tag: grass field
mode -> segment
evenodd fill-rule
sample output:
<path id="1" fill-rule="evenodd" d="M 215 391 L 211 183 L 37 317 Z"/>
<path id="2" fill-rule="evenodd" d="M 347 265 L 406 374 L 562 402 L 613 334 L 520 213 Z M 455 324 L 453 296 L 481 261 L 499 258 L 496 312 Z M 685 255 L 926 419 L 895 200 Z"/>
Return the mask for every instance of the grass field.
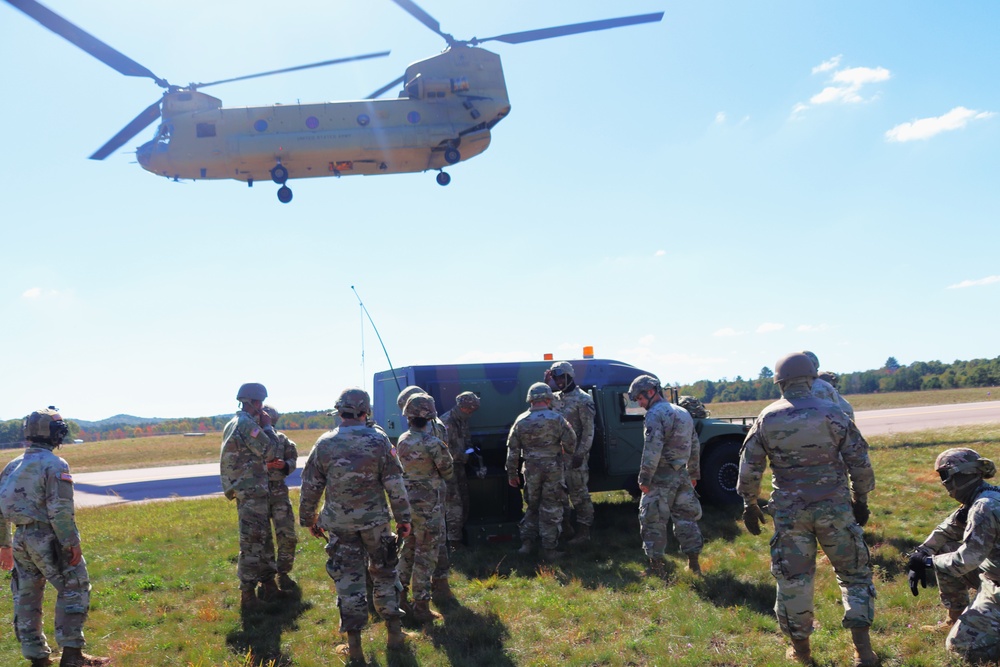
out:
<path id="1" fill-rule="evenodd" d="M 682 556 L 670 553 L 670 574 L 664 579 L 644 578 L 635 501 L 623 493 L 597 495 L 594 540 L 558 566 L 538 566 L 533 558 L 515 555 L 513 544 L 484 545 L 457 553 L 453 560 L 453 586 L 460 603 L 444 610 L 445 620 L 419 634 L 403 654 L 386 654 L 384 625 L 371 625 L 364 633 L 364 648 L 370 665 L 465 665 L 505 667 L 528 665 L 665 665 L 700 666 L 790 665 L 783 657 L 786 644 L 773 616 L 774 583 L 769 571 L 768 536 L 750 537 L 740 523 L 738 510 L 707 508 L 702 527 L 707 542 L 702 559 L 706 575 L 700 579 L 684 571 Z M 238 551 L 235 506 L 221 498 L 82 509 L 77 513 L 94 588 L 87 632 L 92 652 L 114 655 L 116 667 L 274 665 L 312 667 L 343 664 L 331 651 L 339 639 L 338 616 L 321 542 L 302 531 L 294 576 L 302 587 L 301 595 L 244 620 L 239 613 L 235 563 Z M 874 565 L 878 598 L 873 644 L 887 666 L 929 667 L 950 664 L 940 636 L 920 630 L 944 616 L 933 587 L 912 598 L 906 583 L 902 554 L 917 544 L 954 507 L 931 468 L 936 454 L 946 447 L 969 446 L 1000 462 L 1000 425 L 871 438 L 871 452 L 879 486 L 871 497 L 872 517 L 865 530 Z M 818 627 L 813 637 L 814 655 L 823 667 L 852 664 L 849 633 L 840 627 L 839 590 L 825 557 L 820 559 L 815 598 Z M 23 664 L 9 623 L 0 623 L 0 666 Z M 53 590 L 48 589 L 45 629 L 51 640 Z M 1 594 L 0 617 L 11 618 L 11 598 Z"/>

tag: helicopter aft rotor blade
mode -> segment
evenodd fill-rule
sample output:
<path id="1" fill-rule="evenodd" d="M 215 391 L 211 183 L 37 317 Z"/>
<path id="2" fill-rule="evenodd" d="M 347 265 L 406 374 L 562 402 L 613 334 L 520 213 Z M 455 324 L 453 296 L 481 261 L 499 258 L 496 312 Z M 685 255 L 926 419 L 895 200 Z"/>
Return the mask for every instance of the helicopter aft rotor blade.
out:
<path id="1" fill-rule="evenodd" d="M 511 44 L 517 44 L 587 32 L 603 30 L 645 23 L 662 21 L 663 12 L 601 20 L 548 28 L 512 33 L 479 39 L 475 38 L 469 41 L 473 45 L 488 41 L 499 41 Z"/>
<path id="2" fill-rule="evenodd" d="M 375 99 L 381 96 L 389 90 L 404 82 L 405 75 L 403 75 L 375 91 L 366 97 L 365 99 Z"/>
<path id="3" fill-rule="evenodd" d="M 5 0 L 10 4 L 52 31 L 117 71 L 127 76 L 152 78 L 159 86 L 166 88 L 170 85 L 167 81 L 158 77 L 150 70 L 106 44 L 34 0 Z"/>
<path id="4" fill-rule="evenodd" d="M 92 155 L 88 159 L 103 160 L 160 117 L 160 100 L 158 100 L 144 110 L 127 125 Z"/>
<path id="5" fill-rule="evenodd" d="M 189 85 L 192 89 L 239 81 L 295 71 L 324 66 L 354 61 L 388 56 L 392 52 L 388 51 L 380 52 L 336 59 L 259 73 L 206 83 L 193 83 Z"/>
<path id="6" fill-rule="evenodd" d="M 449 44 L 453 44 L 454 38 L 449 34 L 443 33 L 440 28 L 440 23 L 415 3 L 410 0 L 391 0 L 431 30 L 446 40 Z"/>

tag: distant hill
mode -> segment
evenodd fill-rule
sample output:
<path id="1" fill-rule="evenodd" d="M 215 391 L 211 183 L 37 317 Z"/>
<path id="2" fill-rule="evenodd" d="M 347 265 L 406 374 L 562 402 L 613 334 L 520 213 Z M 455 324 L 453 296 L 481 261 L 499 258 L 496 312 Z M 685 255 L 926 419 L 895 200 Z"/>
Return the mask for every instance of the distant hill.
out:
<path id="1" fill-rule="evenodd" d="M 167 420 L 162 418 L 146 418 L 123 414 L 119 414 L 108 418 L 96 421 L 89 421 L 71 418 L 67 418 L 80 425 L 80 427 L 86 430 L 100 430 L 109 426 L 142 426 L 161 423 Z"/>

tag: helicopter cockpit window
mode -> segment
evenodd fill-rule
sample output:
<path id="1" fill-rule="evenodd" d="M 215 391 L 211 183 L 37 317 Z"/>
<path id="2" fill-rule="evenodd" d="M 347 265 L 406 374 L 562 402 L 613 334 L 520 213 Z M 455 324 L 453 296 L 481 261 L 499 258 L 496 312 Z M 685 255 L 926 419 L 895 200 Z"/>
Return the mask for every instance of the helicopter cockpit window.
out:
<path id="1" fill-rule="evenodd" d="M 198 138 L 216 137 L 216 127 L 215 123 L 197 123 L 196 130 L 196 134 Z"/>
<path id="2" fill-rule="evenodd" d="M 156 139 L 157 143 L 164 146 L 169 144 L 173 130 L 173 126 L 169 123 L 165 123 L 160 126 Z"/>

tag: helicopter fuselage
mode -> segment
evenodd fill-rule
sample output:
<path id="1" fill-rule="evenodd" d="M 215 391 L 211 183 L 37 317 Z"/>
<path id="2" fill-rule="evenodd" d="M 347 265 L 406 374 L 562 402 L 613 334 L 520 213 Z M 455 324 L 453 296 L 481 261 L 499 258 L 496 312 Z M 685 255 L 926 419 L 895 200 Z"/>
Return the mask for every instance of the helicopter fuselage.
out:
<path id="1" fill-rule="evenodd" d="M 137 149 L 138 161 L 147 171 L 173 179 L 233 179 L 250 182 L 269 179 L 276 164 L 285 167 L 289 179 L 330 176 L 418 172 L 439 169 L 482 153 L 490 145 L 490 129 L 509 113 L 510 106 L 499 56 L 481 48 L 457 44 L 438 55 L 409 65 L 404 76 L 404 88 L 397 99 L 223 108 L 221 100 L 193 89 L 168 92 L 161 103 L 162 121 L 156 138 Z"/>

